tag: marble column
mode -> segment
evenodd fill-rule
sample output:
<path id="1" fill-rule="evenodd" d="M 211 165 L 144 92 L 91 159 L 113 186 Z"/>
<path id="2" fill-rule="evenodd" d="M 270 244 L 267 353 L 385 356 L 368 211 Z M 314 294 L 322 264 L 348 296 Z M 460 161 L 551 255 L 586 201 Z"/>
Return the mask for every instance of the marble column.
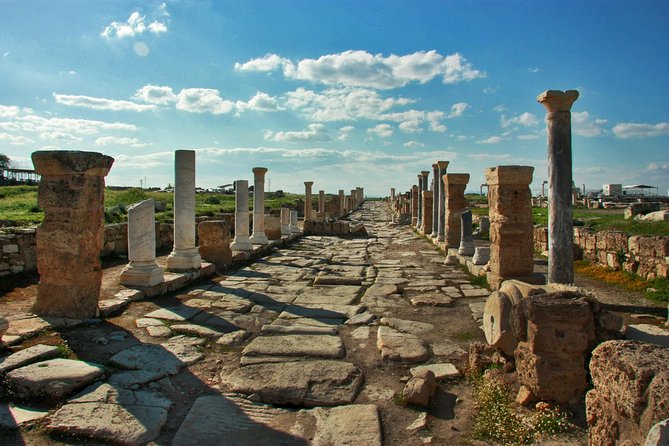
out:
<path id="1" fill-rule="evenodd" d="M 304 219 L 309 220 L 313 218 L 312 191 L 313 181 L 304 182 L 305 186 L 305 193 L 304 214 Z"/>
<path id="2" fill-rule="evenodd" d="M 281 235 L 284 236 L 290 235 L 290 209 L 288 208 L 281 208 L 280 215 L 280 221 Z"/>
<path id="3" fill-rule="evenodd" d="M 432 230 L 430 236 L 432 238 L 436 238 L 438 235 L 439 209 L 440 192 L 439 187 L 439 181 L 436 181 L 440 178 L 439 173 L 439 167 L 437 163 L 432 165 L 433 171 L 433 179 L 431 184 L 432 188 L 432 204 L 433 202 L 432 211 Z"/>
<path id="4" fill-rule="evenodd" d="M 120 277 L 120 283 L 127 286 L 135 286 L 146 287 L 155 285 L 164 281 L 163 269 L 159 267 L 156 261 L 155 199 L 148 199 L 128 207 L 127 212 L 128 221 L 127 225 L 128 231 L 128 257 L 129 263 L 122 271 Z"/>
<path id="5" fill-rule="evenodd" d="M 418 212 L 419 208 L 418 207 L 419 199 L 418 201 L 419 188 L 417 185 L 413 185 L 411 191 L 411 225 L 416 228 L 418 228 Z"/>
<path id="6" fill-rule="evenodd" d="M 252 169 L 254 176 L 254 196 L 253 219 L 253 231 L 250 240 L 252 244 L 260 245 L 264 245 L 269 243 L 268 239 L 265 233 L 264 208 L 264 184 L 265 175 L 268 169 L 263 167 L 256 167 Z"/>
<path id="7" fill-rule="evenodd" d="M 422 226 L 420 229 L 420 231 L 423 235 L 430 236 L 432 229 L 432 217 L 431 219 L 433 204 L 433 198 L 432 191 L 426 190 L 422 192 L 422 206 L 425 213 Z"/>
<path id="8" fill-rule="evenodd" d="M 490 232 L 491 251 L 489 264 L 488 283 L 493 289 L 497 289 L 504 280 L 514 278 L 530 283 L 543 283 L 543 277 L 534 275 L 533 250 L 533 235 L 531 197 L 530 185 L 534 168 L 530 166 L 498 166 L 486 169 L 485 173 L 489 191 L 488 198 L 489 202 Z"/>
<path id="9" fill-rule="evenodd" d="M 296 234 L 300 232 L 298 224 L 298 211 L 296 210 L 291 210 L 290 213 L 290 233 L 292 234 Z"/>
<path id="10" fill-rule="evenodd" d="M 339 201 L 339 218 L 343 217 L 346 213 L 345 199 L 345 195 L 344 190 L 340 190 L 338 191 Z"/>
<path id="11" fill-rule="evenodd" d="M 465 190 L 470 177 L 469 174 L 457 173 L 448 173 L 443 177 L 445 192 L 445 248 L 459 248 L 461 236 L 461 219 L 460 215 L 468 206 L 465 196 Z"/>
<path id="12" fill-rule="evenodd" d="M 201 258 L 195 245 L 196 233 L 195 210 L 195 150 L 176 150 L 175 155 L 175 176 L 174 199 L 174 241 L 173 250 L 167 259 L 167 269 L 174 271 L 185 271 L 200 268 Z"/>
<path id="13" fill-rule="evenodd" d="M 575 90 L 562 91 L 556 90 L 549 90 L 540 94 L 537 99 L 546 109 L 548 165 L 549 205 L 549 229 L 548 283 L 574 284 L 573 250 L 573 216 L 572 212 L 573 196 L 571 124 L 571 107 L 580 94 Z"/>
<path id="14" fill-rule="evenodd" d="M 232 250 L 243 251 L 252 251 L 252 244 L 249 235 L 249 211 L 248 200 L 249 196 L 248 189 L 248 180 L 237 180 L 235 183 L 235 236 L 231 245 L 230 246 Z"/>
<path id="15" fill-rule="evenodd" d="M 32 308 L 33 313 L 81 319 L 97 317 L 99 295 L 102 277 L 100 254 L 103 248 L 104 230 L 103 222 L 105 178 L 115 159 L 100 153 L 72 151 L 38 151 L 31 154 L 36 173 L 41 175 L 38 191 L 38 204 L 44 211 L 44 218 L 36 233 L 37 268 L 40 276 L 40 281 L 37 287 L 37 298 Z"/>
<path id="16" fill-rule="evenodd" d="M 473 256 L 475 249 L 473 239 L 473 227 L 472 214 L 471 210 L 467 209 L 460 214 L 461 220 L 461 237 L 459 249 L 457 254 L 464 256 Z"/>
<path id="17" fill-rule="evenodd" d="M 437 240 L 439 242 L 444 242 L 445 238 L 445 202 L 446 200 L 444 180 L 449 162 L 447 161 L 438 161 L 437 164 L 439 168 L 438 176 L 436 177 L 439 189 L 438 206 L 438 217 Z"/>

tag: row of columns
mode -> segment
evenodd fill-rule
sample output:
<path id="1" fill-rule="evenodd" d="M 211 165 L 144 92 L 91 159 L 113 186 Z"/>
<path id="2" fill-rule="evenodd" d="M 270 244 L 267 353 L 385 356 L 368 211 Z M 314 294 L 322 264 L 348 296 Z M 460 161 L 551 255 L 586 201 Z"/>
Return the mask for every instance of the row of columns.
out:
<path id="1" fill-rule="evenodd" d="M 337 202 L 335 208 L 328 209 L 326 205 L 325 190 L 319 190 L 318 195 L 318 206 L 317 213 L 314 217 L 313 200 L 313 193 L 312 189 L 314 182 L 312 181 L 303 182 L 305 186 L 304 217 L 305 220 L 324 220 L 330 218 L 339 218 L 343 217 L 350 212 L 358 208 L 364 201 L 364 188 L 360 187 L 351 190 L 349 195 L 345 195 L 344 190 L 339 190 L 335 198 Z"/>

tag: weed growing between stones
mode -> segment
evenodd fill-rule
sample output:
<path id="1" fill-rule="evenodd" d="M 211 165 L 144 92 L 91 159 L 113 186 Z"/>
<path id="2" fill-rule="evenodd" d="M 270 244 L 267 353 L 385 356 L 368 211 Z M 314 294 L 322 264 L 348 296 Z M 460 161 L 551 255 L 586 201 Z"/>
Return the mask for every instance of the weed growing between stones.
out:
<path id="1" fill-rule="evenodd" d="M 473 427 L 467 439 L 494 442 L 505 446 L 520 445 L 532 445 L 536 440 L 566 432 L 570 427 L 567 415 L 558 408 L 546 407 L 536 411 L 524 413 L 514 400 L 512 396 L 508 385 L 494 376 L 494 372 L 483 375 L 470 376 L 469 379 L 474 388 L 477 412 Z"/>

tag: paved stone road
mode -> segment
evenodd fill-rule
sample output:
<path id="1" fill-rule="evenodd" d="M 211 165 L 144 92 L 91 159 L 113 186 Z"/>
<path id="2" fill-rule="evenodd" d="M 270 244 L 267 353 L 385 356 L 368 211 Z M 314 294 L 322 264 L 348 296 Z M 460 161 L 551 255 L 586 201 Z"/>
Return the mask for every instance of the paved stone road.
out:
<path id="1" fill-rule="evenodd" d="M 365 223 L 369 238 L 307 237 L 244 268 L 216 278 L 173 297 L 134 303 L 121 315 L 98 325 L 82 327 L 61 333 L 72 350 L 91 367 L 103 364 L 107 373 L 100 379 L 99 373 L 75 377 L 68 388 L 84 389 L 55 412 L 44 413 L 47 431 L 140 445 L 155 439 L 158 444 L 188 445 L 317 444 L 452 444 L 467 427 L 468 387 L 458 380 L 443 383 L 430 412 L 430 428 L 407 428 L 421 412 L 401 404 L 401 390 L 416 366 L 429 366 L 440 379 L 453 379 L 464 369 L 465 350 L 471 341 L 484 339 L 475 319 L 480 318 L 487 291 L 470 284 L 467 275 L 458 268 L 443 265 L 444 256 L 433 245 L 404 226 L 394 226 L 383 202 L 369 202 L 351 218 Z M 10 384 L 16 374 L 16 387 L 27 388 L 17 368 L 7 374 Z M 33 372 L 47 369 L 57 374 L 60 362 L 48 367 L 34 366 Z M 456 397 L 467 402 L 456 407 Z M 35 351 L 44 360 L 44 348 Z"/>

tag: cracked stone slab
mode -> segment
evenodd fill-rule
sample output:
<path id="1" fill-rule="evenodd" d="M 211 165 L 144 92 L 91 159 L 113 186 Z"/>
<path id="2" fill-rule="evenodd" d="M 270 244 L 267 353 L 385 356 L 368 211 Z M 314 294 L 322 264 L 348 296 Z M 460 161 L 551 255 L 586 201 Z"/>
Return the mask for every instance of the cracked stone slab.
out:
<path id="1" fill-rule="evenodd" d="M 0 429 L 15 429 L 22 426 L 43 418 L 47 416 L 50 412 L 37 410 L 31 408 L 14 406 L 15 405 L 11 405 L 4 403 L 0 403 Z"/>
<path id="2" fill-rule="evenodd" d="M 162 378 L 164 375 L 158 372 L 155 372 L 143 370 L 133 370 L 129 371 L 124 371 L 112 374 L 109 378 L 108 383 L 116 387 L 129 388 L 134 386 L 148 383 Z"/>
<path id="3" fill-rule="evenodd" d="M 382 442 L 381 424 L 377 406 L 373 404 L 355 404 L 331 408 L 317 408 L 309 410 L 301 410 L 297 416 L 297 424 L 290 430 L 310 440 L 310 444 L 314 446 L 339 446 L 352 445 L 381 446 Z M 313 436 L 308 434 L 313 431 Z"/>
<path id="4" fill-rule="evenodd" d="M 195 346 L 177 342 L 167 343 L 159 345 L 149 344 L 137 345 L 121 351 L 111 357 L 109 361 L 114 365 L 125 369 L 136 370 L 143 370 L 160 373 L 163 376 L 176 374 L 180 369 L 201 359 L 205 355 L 199 352 Z"/>
<path id="5" fill-rule="evenodd" d="M 360 305 L 338 305 L 322 304 L 317 306 L 295 305 L 290 305 L 286 307 L 284 311 L 280 314 L 279 318 L 311 318 L 338 319 L 342 319 L 342 322 L 363 311 L 364 307 Z"/>
<path id="6" fill-rule="evenodd" d="M 480 288 L 466 289 L 462 288 L 462 294 L 466 297 L 486 297 L 486 298 L 491 294 L 488 290 L 484 288 Z"/>
<path id="7" fill-rule="evenodd" d="M 52 359 L 60 356 L 60 350 L 55 346 L 40 344 L 38 344 L 17 352 L 5 357 L 0 358 L 0 374 L 3 374 L 15 369 L 22 367 L 29 364 L 49 359 Z"/>
<path id="8" fill-rule="evenodd" d="M 389 317 L 384 317 L 380 319 L 380 323 L 404 332 L 412 334 L 417 335 L 423 334 L 434 330 L 434 325 L 427 323 L 417 321 L 407 320 Z"/>
<path id="9" fill-rule="evenodd" d="M 316 285 L 361 285 L 361 278 L 359 277 L 341 276 L 333 274 L 326 274 L 319 272 L 314 279 L 313 284 Z"/>
<path id="10" fill-rule="evenodd" d="M 401 361 L 413 363 L 426 361 L 429 358 L 430 354 L 423 341 L 414 335 L 408 333 L 404 333 L 389 327 L 379 325 L 377 335 L 377 347 L 381 352 L 382 359 L 388 359 L 396 361 Z"/>
<path id="11" fill-rule="evenodd" d="M 53 415 L 47 427 L 50 431 L 89 438 L 95 440 L 110 441 L 127 445 L 143 445 L 157 437 L 167 419 L 168 411 L 173 403 L 158 394 L 151 392 L 126 390 L 114 387 L 108 384 L 102 384 L 87 389 L 76 397 L 70 400 Z"/>
<path id="12" fill-rule="evenodd" d="M 454 299 L 442 293 L 432 293 L 430 294 L 422 294 L 410 297 L 410 301 L 413 306 L 427 306 L 446 307 L 454 305 L 455 301 Z"/>
<path id="13" fill-rule="evenodd" d="M 273 324 L 271 325 L 263 325 L 261 328 L 261 332 L 265 334 L 290 334 L 333 335 L 337 334 L 337 326 L 316 326 L 296 325 L 286 326 Z"/>
<path id="14" fill-rule="evenodd" d="M 339 336 L 323 335 L 297 334 L 289 334 L 291 335 L 271 336 L 261 336 L 257 337 L 246 346 L 242 352 L 242 356 L 302 356 L 324 358 L 340 358 L 344 356 L 345 352 L 343 344 Z"/>
<path id="15" fill-rule="evenodd" d="M 439 342 L 435 343 L 431 345 L 433 355 L 439 357 L 446 357 L 459 359 L 463 359 L 467 354 L 467 352 L 455 343 L 452 341 L 446 339 Z"/>
<path id="16" fill-rule="evenodd" d="M 362 379 L 362 371 L 352 364 L 344 361 L 324 360 L 308 360 L 291 363 L 271 363 L 252 365 L 239 368 L 223 379 L 233 391 L 248 394 L 257 393 L 264 402 L 274 404 L 289 404 L 308 407 L 350 404 L 358 394 Z"/>
<path id="17" fill-rule="evenodd" d="M 180 305 L 172 307 L 162 308 L 149 313 L 144 316 L 146 318 L 150 318 L 174 321 L 184 321 L 193 317 L 202 311 L 201 309 L 183 305 Z"/>
<path id="18" fill-rule="evenodd" d="M 200 325 L 194 324 L 175 324 L 170 326 L 171 330 L 179 334 L 182 334 L 200 337 L 211 338 L 218 338 L 223 335 L 229 332 L 228 330 L 223 331 L 208 327 Z"/>
<path id="19" fill-rule="evenodd" d="M 433 372 L 437 380 L 441 380 L 447 378 L 452 378 L 457 377 L 461 374 L 454 365 L 450 363 L 437 363 L 431 364 L 423 365 L 411 368 L 410 372 L 412 376 L 416 376 L 418 374 L 423 370 L 429 370 Z"/>
<path id="20" fill-rule="evenodd" d="M 105 374 L 104 366 L 88 362 L 58 358 L 34 363 L 14 370 L 5 375 L 8 384 L 19 398 L 60 399 L 81 388 L 86 386 L 99 379 Z"/>

